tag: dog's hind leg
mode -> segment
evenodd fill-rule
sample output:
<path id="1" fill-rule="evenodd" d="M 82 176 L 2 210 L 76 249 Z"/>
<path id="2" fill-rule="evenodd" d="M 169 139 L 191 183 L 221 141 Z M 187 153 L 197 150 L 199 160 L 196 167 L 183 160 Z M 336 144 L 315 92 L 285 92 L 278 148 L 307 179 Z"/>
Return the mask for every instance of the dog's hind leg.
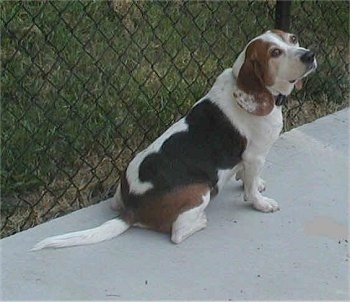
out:
<path id="1" fill-rule="evenodd" d="M 207 223 L 207 219 L 204 211 L 208 204 L 210 200 L 210 190 L 202 198 L 203 202 L 198 206 L 184 212 L 179 215 L 175 221 L 172 226 L 172 231 L 171 238 L 172 242 L 176 243 L 176 244 L 180 243 L 187 238 L 196 232 L 206 227 Z"/>

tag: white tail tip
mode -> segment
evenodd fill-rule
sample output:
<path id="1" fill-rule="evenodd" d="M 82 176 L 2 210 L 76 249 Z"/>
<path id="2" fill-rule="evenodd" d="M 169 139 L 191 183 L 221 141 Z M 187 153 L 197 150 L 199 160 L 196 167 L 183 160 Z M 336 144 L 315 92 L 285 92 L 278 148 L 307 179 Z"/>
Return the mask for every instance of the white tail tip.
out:
<path id="1" fill-rule="evenodd" d="M 58 248 L 71 246 L 86 245 L 96 243 L 114 238 L 127 230 L 131 226 L 121 219 L 112 219 L 97 227 L 91 229 L 75 232 L 65 234 L 51 237 L 45 239 L 36 244 L 30 251 L 36 251 L 45 248 Z"/>

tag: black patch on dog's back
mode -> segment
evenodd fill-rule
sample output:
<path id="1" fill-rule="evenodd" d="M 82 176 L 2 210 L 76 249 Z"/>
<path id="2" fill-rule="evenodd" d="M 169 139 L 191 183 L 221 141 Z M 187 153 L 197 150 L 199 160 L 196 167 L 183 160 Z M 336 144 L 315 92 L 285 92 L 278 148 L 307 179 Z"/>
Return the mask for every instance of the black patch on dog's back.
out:
<path id="1" fill-rule="evenodd" d="M 158 152 L 150 154 L 144 159 L 139 168 L 139 177 L 142 182 L 151 182 L 154 187 L 149 193 L 154 194 L 165 192 L 180 186 L 196 183 L 206 183 L 213 189 L 218 181 L 217 173 L 219 169 L 231 169 L 241 161 L 241 156 L 246 146 L 246 140 L 232 124 L 218 106 L 214 104 L 209 100 L 204 100 L 192 108 L 192 109 L 184 119 L 189 126 L 188 131 L 178 132 L 168 138 L 163 144 Z"/>

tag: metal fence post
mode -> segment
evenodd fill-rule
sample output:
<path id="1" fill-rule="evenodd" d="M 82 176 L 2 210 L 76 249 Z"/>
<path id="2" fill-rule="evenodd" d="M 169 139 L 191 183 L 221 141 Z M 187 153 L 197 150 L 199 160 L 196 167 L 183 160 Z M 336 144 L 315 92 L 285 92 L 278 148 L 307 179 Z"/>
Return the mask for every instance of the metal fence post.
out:
<path id="1" fill-rule="evenodd" d="M 278 29 L 282 30 L 287 31 L 289 30 L 290 20 L 290 11 L 291 1 L 289 0 L 279 0 L 276 2 L 275 13 L 275 28 Z"/>

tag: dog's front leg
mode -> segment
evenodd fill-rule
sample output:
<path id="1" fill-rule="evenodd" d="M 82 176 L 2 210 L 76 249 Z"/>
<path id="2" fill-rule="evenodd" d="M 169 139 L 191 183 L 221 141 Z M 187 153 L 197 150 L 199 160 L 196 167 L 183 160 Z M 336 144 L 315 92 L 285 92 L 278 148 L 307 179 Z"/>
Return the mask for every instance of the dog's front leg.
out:
<path id="1" fill-rule="evenodd" d="M 244 170 L 243 165 L 241 169 L 240 167 L 240 170 L 238 170 L 235 176 L 235 180 L 237 181 L 241 180 L 244 186 Z M 259 192 L 262 192 L 266 190 L 266 182 L 260 177 L 258 177 L 258 188 Z"/>
<path id="2" fill-rule="evenodd" d="M 264 157 L 258 156 L 250 156 L 246 154 L 243 158 L 243 164 L 244 172 L 243 176 L 244 188 L 244 197 L 245 201 L 251 202 L 256 209 L 263 212 L 273 212 L 279 209 L 278 203 L 274 200 L 263 196 L 260 192 L 259 187 L 261 185 L 261 181 L 260 174 L 265 161 Z"/>

